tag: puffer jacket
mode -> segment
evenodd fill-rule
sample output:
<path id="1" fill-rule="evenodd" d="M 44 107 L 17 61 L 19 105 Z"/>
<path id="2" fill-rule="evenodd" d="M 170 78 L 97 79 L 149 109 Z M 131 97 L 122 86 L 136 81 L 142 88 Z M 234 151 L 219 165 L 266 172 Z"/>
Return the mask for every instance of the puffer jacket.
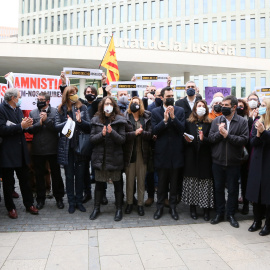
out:
<path id="1" fill-rule="evenodd" d="M 145 110 L 142 119 L 144 123 L 142 126 L 143 128 L 143 132 L 138 136 L 142 136 L 142 152 L 143 160 L 144 164 L 147 164 L 149 160 L 150 156 L 151 146 L 152 131 L 151 120 L 151 112 Z M 123 114 L 127 120 L 129 127 L 126 127 L 126 142 L 124 146 L 125 167 L 128 167 L 131 161 L 132 154 L 135 143 L 136 137 L 136 132 L 131 121 L 130 115 L 127 111 Z"/>
<path id="2" fill-rule="evenodd" d="M 91 123 L 91 132 L 90 139 L 93 146 L 93 150 L 91 158 L 91 163 L 93 168 L 98 170 L 102 170 L 103 162 L 106 170 L 110 171 L 123 170 L 124 166 L 123 148 L 122 147 L 125 142 L 126 136 L 125 131 L 125 127 L 127 123 L 126 119 L 122 115 L 117 115 L 114 121 L 110 124 L 112 128 L 112 132 L 109 134 L 107 131 L 105 136 L 103 136 L 102 132 L 104 125 L 100 120 L 98 116 L 93 117 Z"/>
<path id="3" fill-rule="evenodd" d="M 70 139 L 69 139 L 64 135 L 61 132 L 67 121 L 67 107 L 65 104 L 60 112 L 57 109 L 55 121 L 55 126 L 56 130 L 60 133 L 60 136 L 58 146 L 58 153 L 57 160 L 58 158 L 58 163 L 62 165 L 68 165 L 68 155 L 70 143 Z M 80 132 L 87 133 L 91 132 L 90 131 L 90 120 L 89 115 L 87 111 L 87 107 L 83 104 L 79 109 L 81 113 L 81 121 L 80 123 L 76 121 L 76 116 L 75 112 L 77 112 L 78 108 L 73 105 L 72 108 L 72 113 L 73 119 L 76 123 L 73 136 L 74 136 L 76 141 L 76 145 L 78 144 L 78 140 Z M 79 157 L 77 158 L 83 159 L 83 157 Z M 85 159 L 87 159 L 86 156 Z"/>

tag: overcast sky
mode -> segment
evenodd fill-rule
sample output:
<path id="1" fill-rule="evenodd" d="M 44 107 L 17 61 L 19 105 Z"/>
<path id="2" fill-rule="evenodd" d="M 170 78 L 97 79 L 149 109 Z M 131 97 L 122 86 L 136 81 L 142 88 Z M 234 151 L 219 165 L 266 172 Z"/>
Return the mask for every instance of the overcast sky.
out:
<path id="1" fill-rule="evenodd" d="M 0 26 L 13 27 L 19 28 L 18 27 L 19 0 L 0 0 Z"/>

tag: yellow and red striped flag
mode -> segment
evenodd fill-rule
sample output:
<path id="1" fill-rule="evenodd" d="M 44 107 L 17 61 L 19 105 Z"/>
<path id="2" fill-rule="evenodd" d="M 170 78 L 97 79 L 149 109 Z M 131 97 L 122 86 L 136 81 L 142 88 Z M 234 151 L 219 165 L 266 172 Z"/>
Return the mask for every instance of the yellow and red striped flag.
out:
<path id="1" fill-rule="evenodd" d="M 109 82 L 114 81 L 118 81 L 120 76 L 119 73 L 118 65 L 116 57 L 115 47 L 114 43 L 113 36 L 112 37 L 106 53 L 104 57 L 102 63 L 101 61 L 101 66 L 102 66 L 107 69 L 107 82 L 109 85 Z"/>

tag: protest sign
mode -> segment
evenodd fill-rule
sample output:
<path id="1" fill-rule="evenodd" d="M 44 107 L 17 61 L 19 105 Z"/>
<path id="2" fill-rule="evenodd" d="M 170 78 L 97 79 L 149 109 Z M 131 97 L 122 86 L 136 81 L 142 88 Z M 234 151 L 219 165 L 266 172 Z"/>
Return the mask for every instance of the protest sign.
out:
<path id="1" fill-rule="evenodd" d="M 220 92 L 225 96 L 223 97 L 230 95 L 231 93 L 231 88 L 221 87 L 205 87 L 205 99 L 208 105 L 210 104 L 212 100 L 215 93 Z"/>
<path id="2" fill-rule="evenodd" d="M 98 69 L 92 69 L 76 68 L 64 67 L 63 70 L 65 73 L 66 77 L 73 78 L 78 78 L 95 79 L 100 80 L 102 79 L 102 75 L 103 71 Z"/>
<path id="3" fill-rule="evenodd" d="M 145 82 L 129 81 L 119 81 L 115 82 L 110 82 L 110 84 L 112 87 L 112 91 L 144 91 L 148 86 L 149 85 Z"/>
<path id="4" fill-rule="evenodd" d="M 7 89 L 7 84 L 4 84 L 0 83 L 0 103 L 2 103 L 4 99 L 4 95 Z"/>
<path id="5" fill-rule="evenodd" d="M 40 92 L 44 92 L 50 94 L 51 98 L 50 103 L 52 107 L 57 107 L 61 102 L 61 93 L 59 87 L 62 83 L 59 76 L 43 75 L 38 74 L 34 74 L 12 73 L 12 79 L 9 77 L 8 79 L 10 84 L 8 86 L 16 88 L 21 92 L 22 103 L 20 107 L 23 110 L 32 110 L 37 108 L 36 104 L 38 95 Z"/>
<path id="6" fill-rule="evenodd" d="M 255 89 L 256 93 L 260 98 L 261 99 L 263 97 L 270 97 L 270 86 L 256 86 Z"/>
<path id="7" fill-rule="evenodd" d="M 153 82 L 158 82 L 156 81 L 163 82 L 167 82 L 168 76 L 170 75 L 166 74 L 135 74 L 136 81 Z"/>

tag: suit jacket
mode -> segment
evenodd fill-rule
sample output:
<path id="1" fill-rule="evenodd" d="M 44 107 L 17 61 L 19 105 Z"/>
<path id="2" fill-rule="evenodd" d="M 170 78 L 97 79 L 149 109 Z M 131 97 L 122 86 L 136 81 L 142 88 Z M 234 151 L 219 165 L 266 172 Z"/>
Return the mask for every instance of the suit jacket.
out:
<path id="1" fill-rule="evenodd" d="M 152 111 L 152 131 L 154 135 L 157 135 L 157 139 L 155 145 L 154 164 L 156 168 L 180 168 L 184 166 L 184 153 L 183 138 L 182 138 L 185 128 L 185 116 L 183 108 L 175 107 L 174 105 L 174 111 L 175 117 L 173 120 L 170 118 L 166 125 L 163 120 L 164 118 L 164 109 L 162 105 Z"/>
<path id="2" fill-rule="evenodd" d="M 178 106 L 183 108 L 185 113 L 185 119 L 188 119 L 190 115 L 192 110 L 191 109 L 187 99 L 187 97 L 185 97 L 185 98 L 177 100 L 175 103 L 175 106 Z M 197 96 L 194 102 L 196 102 L 198 100 Z"/>

